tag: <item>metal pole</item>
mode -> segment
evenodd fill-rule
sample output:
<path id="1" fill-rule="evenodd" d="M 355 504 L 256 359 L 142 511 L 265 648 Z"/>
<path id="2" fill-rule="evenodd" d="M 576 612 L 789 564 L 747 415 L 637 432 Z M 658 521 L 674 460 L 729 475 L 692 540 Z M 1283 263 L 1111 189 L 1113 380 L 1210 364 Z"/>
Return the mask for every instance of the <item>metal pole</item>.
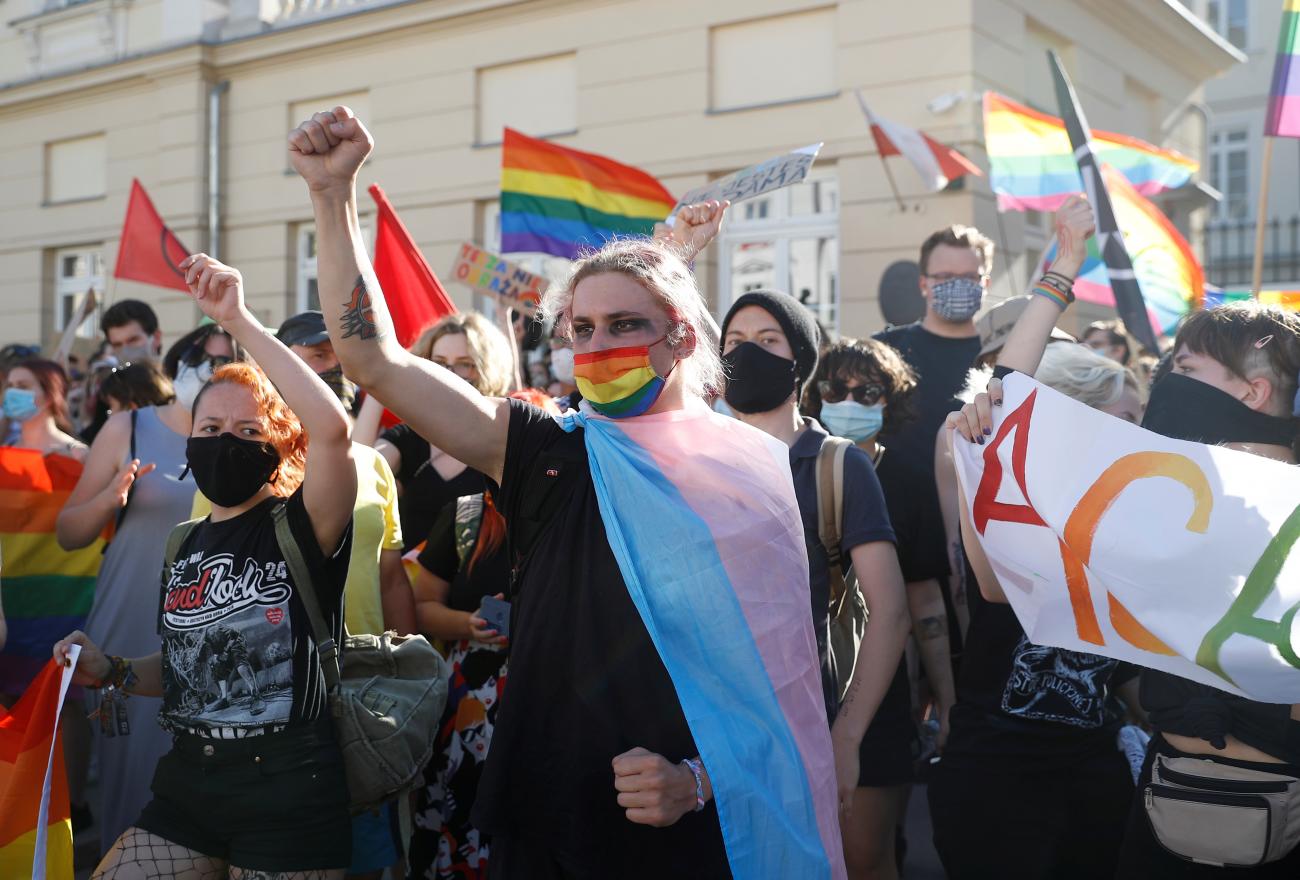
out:
<path id="1" fill-rule="evenodd" d="M 213 85 L 209 90 L 207 113 L 207 232 L 208 252 L 213 258 L 221 259 L 221 181 L 220 174 L 221 142 L 221 111 L 222 95 L 229 89 L 229 81 L 223 81 Z"/>

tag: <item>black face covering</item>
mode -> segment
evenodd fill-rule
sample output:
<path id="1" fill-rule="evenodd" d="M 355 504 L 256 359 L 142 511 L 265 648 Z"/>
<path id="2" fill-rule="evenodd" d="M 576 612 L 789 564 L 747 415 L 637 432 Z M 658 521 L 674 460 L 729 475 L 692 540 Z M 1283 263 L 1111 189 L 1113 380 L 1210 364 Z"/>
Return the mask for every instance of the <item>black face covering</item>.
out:
<path id="1" fill-rule="evenodd" d="M 722 356 L 728 378 L 725 400 L 732 409 L 745 414 L 752 414 L 770 411 L 784 404 L 795 391 L 797 381 L 795 361 L 774 355 L 755 343 L 744 342 Z"/>
<path id="2" fill-rule="evenodd" d="M 317 374 L 319 378 L 325 382 L 340 401 L 346 410 L 350 413 L 354 406 L 356 394 L 356 388 L 344 375 L 341 367 L 336 367 Z"/>
<path id="3" fill-rule="evenodd" d="M 1231 442 L 1269 444 L 1291 447 L 1296 434 L 1296 419 L 1277 417 L 1255 411 L 1228 394 L 1206 383 L 1181 374 L 1169 373 L 1154 384 L 1141 427 L 1171 438 L 1215 445 Z"/>
<path id="4" fill-rule="evenodd" d="M 236 507 L 251 498 L 274 474 L 280 463 L 280 455 L 270 443 L 240 438 L 228 433 L 217 436 L 189 437 L 186 448 L 187 467 L 200 491 L 215 505 L 222 507 Z"/>

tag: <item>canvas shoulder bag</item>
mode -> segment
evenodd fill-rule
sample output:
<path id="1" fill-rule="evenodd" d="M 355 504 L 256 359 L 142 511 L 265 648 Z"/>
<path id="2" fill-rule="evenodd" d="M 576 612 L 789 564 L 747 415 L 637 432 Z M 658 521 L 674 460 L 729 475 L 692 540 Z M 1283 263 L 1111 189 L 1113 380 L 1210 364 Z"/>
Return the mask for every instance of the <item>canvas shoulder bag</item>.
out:
<path id="1" fill-rule="evenodd" d="M 847 451 L 853 444 L 847 439 L 830 436 L 823 443 L 819 451 L 815 468 L 818 508 L 818 535 L 828 557 L 830 595 L 828 651 L 836 703 L 843 700 L 853 675 L 868 616 L 865 603 L 856 574 L 842 556 L 841 546 L 843 515 L 844 462 Z"/>

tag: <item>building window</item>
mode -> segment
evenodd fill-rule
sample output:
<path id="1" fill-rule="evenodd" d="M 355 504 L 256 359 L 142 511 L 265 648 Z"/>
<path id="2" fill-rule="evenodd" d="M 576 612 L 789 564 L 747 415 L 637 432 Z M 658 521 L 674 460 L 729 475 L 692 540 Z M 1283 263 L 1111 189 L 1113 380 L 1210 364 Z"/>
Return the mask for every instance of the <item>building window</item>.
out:
<path id="1" fill-rule="evenodd" d="M 88 291 L 93 289 L 102 304 L 104 294 L 104 281 L 102 255 L 99 246 L 63 249 L 56 251 L 54 257 L 55 279 L 55 333 L 62 333 L 72 320 Z M 78 327 L 76 334 L 79 338 L 94 339 L 98 333 L 97 318 L 100 309 L 96 308 Z"/>
<path id="2" fill-rule="evenodd" d="M 54 203 L 104 197 L 106 193 L 106 162 L 105 135 L 99 134 L 45 144 L 45 202 Z"/>
<path id="3" fill-rule="evenodd" d="M 715 27 L 710 32 L 711 110 L 739 109 L 786 101 L 832 96 L 837 92 L 835 37 L 835 10 L 829 8 Z M 777 59 L 798 59 L 797 63 L 772 63 Z"/>
<path id="4" fill-rule="evenodd" d="M 570 53 L 546 58 L 478 69 L 477 74 L 477 144 L 493 144 L 501 142 L 503 128 L 509 126 L 535 138 L 577 131 L 577 85 L 576 54 Z"/>
<path id="5" fill-rule="evenodd" d="M 295 295 L 292 314 L 296 314 L 304 311 L 321 309 L 318 286 L 317 251 L 317 238 L 314 224 L 307 223 L 297 226 L 295 252 L 297 256 Z M 373 240 L 369 223 L 363 217 L 361 226 L 362 238 L 368 252 L 373 256 Z"/>
<path id="6" fill-rule="evenodd" d="M 1248 217 L 1250 206 L 1249 141 L 1246 129 L 1214 132 L 1211 137 L 1210 154 L 1210 183 L 1224 195 L 1215 212 L 1220 219 L 1241 220 Z"/>
<path id="7" fill-rule="evenodd" d="M 1208 0 L 1206 7 L 1206 18 L 1211 27 L 1230 43 L 1243 51 L 1247 50 L 1248 34 L 1248 0 Z"/>
<path id="8" fill-rule="evenodd" d="M 719 313 L 724 313 L 735 299 L 749 290 L 772 289 L 789 292 L 810 308 L 825 329 L 837 332 L 839 323 L 838 254 L 838 184 L 835 175 L 822 172 L 795 186 L 785 188 L 737 204 L 720 240 Z"/>

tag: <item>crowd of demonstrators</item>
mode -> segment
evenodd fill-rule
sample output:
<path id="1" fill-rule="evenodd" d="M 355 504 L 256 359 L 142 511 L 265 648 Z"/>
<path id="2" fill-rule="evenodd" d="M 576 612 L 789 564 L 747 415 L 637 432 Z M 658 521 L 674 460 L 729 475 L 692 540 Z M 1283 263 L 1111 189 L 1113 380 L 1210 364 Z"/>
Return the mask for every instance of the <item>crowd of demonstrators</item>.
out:
<path id="1" fill-rule="evenodd" d="M 239 271 L 198 253 L 181 265 L 204 320 L 163 352 L 163 329 L 148 304 L 124 299 L 103 313 L 103 346 L 79 372 L 40 358 L 38 349 L 0 351 L 4 445 L 77 461 L 81 474 L 54 527 L 69 554 L 108 537 L 86 626 L 53 646 L 56 659 L 79 643 L 86 709 L 122 724 L 95 737 L 102 876 L 433 878 L 827 876 L 902 877 L 899 830 L 924 749 L 918 719 L 932 720 L 936 753 L 925 774 L 935 846 L 949 877 L 1217 877 L 1223 869 L 1193 863 L 1154 831 L 1140 796 L 1157 762 L 1188 757 L 1300 779 L 1300 707 L 1267 705 L 1099 656 L 1032 644 L 969 528 L 953 468 L 952 443 L 986 441 L 1006 373 L 1015 370 L 1099 411 L 1164 435 L 1296 462 L 1300 320 L 1273 307 L 1234 305 L 1188 316 L 1160 372 L 1115 321 L 1091 325 L 1078 343 L 1055 327 L 1094 226 L 1088 202 L 1074 198 L 1056 216 L 1061 243 L 1042 290 L 983 309 L 994 245 L 972 227 L 944 227 L 921 244 L 922 320 L 863 339 L 831 339 L 797 298 L 778 290 L 747 291 L 714 323 L 689 267 L 724 224 L 726 202 L 686 206 L 650 240 L 618 240 L 586 255 L 546 295 L 535 319 L 499 305 L 494 321 L 471 312 L 446 316 L 401 349 L 360 239 L 354 180 L 373 143 L 362 124 L 342 107 L 307 120 L 290 134 L 290 162 L 308 186 L 319 237 L 321 312 L 293 314 L 272 334 L 246 310 Z M 422 779 L 410 796 L 352 817 L 317 644 L 302 595 L 318 597 L 333 634 L 421 633 L 447 657 L 448 699 Z M 90 728 L 82 712 L 63 713 L 73 811 L 82 816 Z M 1122 751 L 1129 724 L 1153 732 L 1143 767 Z M 1295 852 L 1246 876 L 1293 876 Z M 301 553 L 311 576 L 300 584 L 289 558 Z M 908 683 L 908 639 L 921 673 Z"/>

